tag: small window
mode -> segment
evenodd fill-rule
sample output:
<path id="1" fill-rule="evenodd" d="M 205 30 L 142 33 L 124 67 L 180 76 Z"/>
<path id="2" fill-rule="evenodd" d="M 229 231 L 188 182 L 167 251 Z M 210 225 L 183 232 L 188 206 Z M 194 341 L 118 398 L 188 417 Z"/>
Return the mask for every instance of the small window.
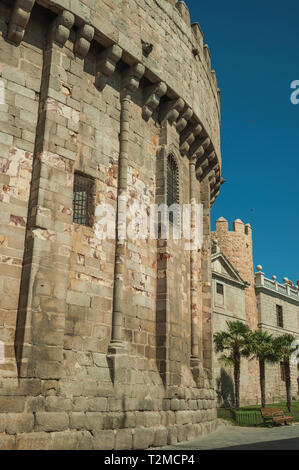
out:
<path id="1" fill-rule="evenodd" d="M 222 295 L 222 297 L 224 293 L 224 289 L 223 284 L 217 283 L 216 286 L 216 290 L 217 294 Z"/>
<path id="2" fill-rule="evenodd" d="M 280 369 L 281 377 L 281 381 L 285 382 L 286 381 L 286 377 L 285 364 L 284 362 L 280 362 Z"/>
<path id="3" fill-rule="evenodd" d="M 178 168 L 176 163 L 172 155 L 168 155 L 167 166 L 167 204 L 168 208 L 174 204 L 179 204 L 179 199 L 178 176 Z M 169 215 L 169 219 L 172 223 L 173 221 L 173 214 L 171 211 Z"/>
<path id="4" fill-rule="evenodd" d="M 281 328 L 283 328 L 284 324 L 283 323 L 283 311 L 282 306 L 278 305 L 276 305 L 277 322 L 277 326 Z"/>
<path id="5" fill-rule="evenodd" d="M 91 227 L 93 226 L 94 208 L 94 182 L 93 178 L 78 172 L 75 172 L 74 179 L 73 207 L 73 219 L 74 223 L 75 223 Z"/>

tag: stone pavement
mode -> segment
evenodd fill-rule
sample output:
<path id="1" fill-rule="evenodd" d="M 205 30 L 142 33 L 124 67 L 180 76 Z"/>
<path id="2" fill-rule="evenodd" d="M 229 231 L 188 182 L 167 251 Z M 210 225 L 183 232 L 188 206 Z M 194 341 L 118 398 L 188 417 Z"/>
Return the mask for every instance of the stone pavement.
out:
<path id="1" fill-rule="evenodd" d="M 180 443 L 175 445 L 165 447 L 162 449 L 173 450 L 210 450 L 214 449 L 239 450 L 299 450 L 299 423 L 287 426 L 281 426 L 273 428 L 258 428 L 230 426 L 222 426 L 208 436 L 184 443 Z"/>

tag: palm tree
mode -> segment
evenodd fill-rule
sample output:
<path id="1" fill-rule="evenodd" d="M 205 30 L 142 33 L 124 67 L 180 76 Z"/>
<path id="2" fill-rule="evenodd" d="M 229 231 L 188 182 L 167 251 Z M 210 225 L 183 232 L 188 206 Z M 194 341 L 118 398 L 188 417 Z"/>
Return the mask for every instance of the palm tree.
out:
<path id="1" fill-rule="evenodd" d="M 288 411 L 291 412 L 291 384 L 290 363 L 291 357 L 294 352 L 298 350 L 298 346 L 295 342 L 295 337 L 289 334 L 285 334 L 274 339 L 275 346 L 278 350 L 279 356 L 284 365 L 285 373 L 285 381 L 286 387 L 287 405 Z"/>
<path id="2" fill-rule="evenodd" d="M 240 407 L 240 373 L 241 357 L 248 357 L 249 353 L 249 337 L 251 331 L 247 325 L 239 321 L 228 321 L 226 322 L 228 329 L 227 331 L 219 332 L 214 334 L 215 349 L 216 353 L 221 353 L 227 350 L 227 354 L 223 354 L 218 360 L 227 365 L 233 365 L 234 369 L 235 404 L 237 411 Z"/>
<path id="3" fill-rule="evenodd" d="M 266 398 L 265 393 L 266 385 L 265 370 L 265 366 L 266 362 L 275 363 L 279 361 L 279 354 L 272 335 L 265 331 L 258 329 L 250 335 L 249 347 L 250 353 L 252 353 L 254 358 L 255 356 L 259 363 L 260 388 L 261 392 L 261 403 L 263 409 L 266 405 Z"/>

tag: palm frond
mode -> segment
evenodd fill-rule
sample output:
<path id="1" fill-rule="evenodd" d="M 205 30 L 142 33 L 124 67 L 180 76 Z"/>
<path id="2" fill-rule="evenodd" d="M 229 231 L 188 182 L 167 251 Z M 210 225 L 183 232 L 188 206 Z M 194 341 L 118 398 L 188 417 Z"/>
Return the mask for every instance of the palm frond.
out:
<path id="1" fill-rule="evenodd" d="M 232 356 L 229 356 L 223 355 L 218 358 L 218 360 L 219 362 L 226 366 L 230 367 L 234 365 L 234 362 Z"/>

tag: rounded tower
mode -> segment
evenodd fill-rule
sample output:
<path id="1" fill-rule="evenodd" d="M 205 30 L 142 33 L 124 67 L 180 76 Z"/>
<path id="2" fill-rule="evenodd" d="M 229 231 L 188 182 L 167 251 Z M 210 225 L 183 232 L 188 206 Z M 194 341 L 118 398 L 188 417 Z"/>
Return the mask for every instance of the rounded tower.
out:
<path id="1" fill-rule="evenodd" d="M 0 176 L 4 184 L 0 199 L 3 226 L 0 235 L 0 257 L 5 266 L 0 272 L 0 340 L 1 412 L 5 413 L 5 433 L 17 435 L 16 439 L 0 434 L 0 443 L 12 448 L 137 449 L 176 443 L 215 430 L 217 423 L 213 384 L 212 355 L 210 209 L 218 196 L 221 184 L 220 121 L 220 95 L 208 48 L 198 23 L 191 24 L 189 11 L 184 1 L 164 0 L 92 0 L 5 0 L 0 3 L 1 76 L 0 122 L 5 117 L 0 134 Z M 139 229 L 129 223 L 133 208 L 142 204 L 144 221 L 153 206 L 170 202 L 192 207 L 189 226 L 192 235 L 187 248 L 184 239 L 163 238 L 158 220 L 157 237 L 134 237 Z M 196 204 L 203 204 L 203 244 L 201 250 L 194 236 Z M 106 234 L 98 218 L 104 205 L 109 209 L 111 233 Z M 22 419 L 16 420 L 14 413 L 20 413 Z"/>

